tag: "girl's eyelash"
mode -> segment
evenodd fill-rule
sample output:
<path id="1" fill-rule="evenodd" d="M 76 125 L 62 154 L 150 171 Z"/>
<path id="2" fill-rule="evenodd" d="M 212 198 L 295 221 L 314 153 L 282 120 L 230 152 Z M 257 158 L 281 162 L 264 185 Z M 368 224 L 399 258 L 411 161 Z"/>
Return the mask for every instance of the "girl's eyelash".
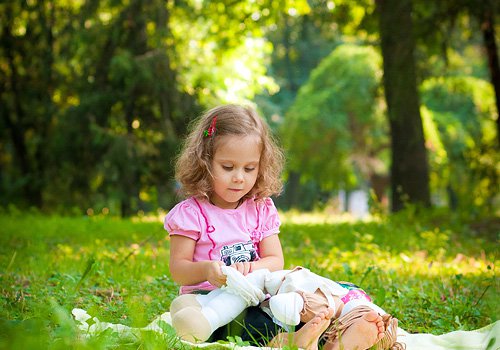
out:
<path id="1" fill-rule="evenodd" d="M 222 165 L 222 168 L 225 170 L 229 171 L 233 169 L 233 166 L 226 166 Z M 255 167 L 251 168 L 245 168 L 246 173 L 247 172 L 250 172 L 255 170 Z"/>

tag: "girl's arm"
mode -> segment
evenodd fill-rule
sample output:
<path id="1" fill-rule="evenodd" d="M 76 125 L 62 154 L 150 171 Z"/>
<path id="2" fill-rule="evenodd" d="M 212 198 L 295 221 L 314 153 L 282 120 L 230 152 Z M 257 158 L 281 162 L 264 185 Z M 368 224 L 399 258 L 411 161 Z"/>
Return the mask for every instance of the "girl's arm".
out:
<path id="1" fill-rule="evenodd" d="M 284 261 L 282 249 L 278 234 L 274 234 L 267 237 L 262 240 L 259 245 L 260 254 L 260 258 L 258 261 L 239 263 L 233 264 L 232 266 L 245 275 L 254 270 L 266 268 L 272 271 L 282 270 L 284 267 Z"/>
<path id="2" fill-rule="evenodd" d="M 220 261 L 205 261 L 193 262 L 193 259 L 196 241 L 184 236 L 176 235 L 172 235 L 170 238 L 170 272 L 174 281 L 181 285 L 192 285 L 206 281 L 210 282 L 213 285 L 219 287 L 225 284 L 226 280 L 226 276 L 220 271 L 220 266 L 224 264 Z"/>

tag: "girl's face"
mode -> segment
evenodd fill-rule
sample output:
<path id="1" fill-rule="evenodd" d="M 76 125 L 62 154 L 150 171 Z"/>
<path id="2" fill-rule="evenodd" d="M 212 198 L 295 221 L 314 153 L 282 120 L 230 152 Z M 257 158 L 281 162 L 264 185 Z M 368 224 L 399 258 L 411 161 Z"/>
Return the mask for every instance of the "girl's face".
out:
<path id="1" fill-rule="evenodd" d="M 210 199 L 214 205 L 224 209 L 233 209 L 237 207 L 241 198 L 249 192 L 253 187 L 256 181 L 259 171 L 259 167 L 261 148 L 258 136 L 254 135 L 245 136 L 227 135 L 217 139 L 216 151 L 212 160 L 213 184 L 213 192 Z"/>

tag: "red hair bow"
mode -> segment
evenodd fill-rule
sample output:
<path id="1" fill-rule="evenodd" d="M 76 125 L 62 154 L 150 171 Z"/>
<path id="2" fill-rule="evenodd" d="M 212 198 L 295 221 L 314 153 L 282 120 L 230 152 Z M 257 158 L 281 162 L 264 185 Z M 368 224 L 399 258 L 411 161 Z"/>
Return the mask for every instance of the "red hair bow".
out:
<path id="1" fill-rule="evenodd" d="M 216 124 L 217 116 L 215 116 L 212 120 L 210 127 L 209 126 L 208 130 L 204 130 L 204 136 L 207 137 L 211 137 L 215 134 L 216 130 Z"/>

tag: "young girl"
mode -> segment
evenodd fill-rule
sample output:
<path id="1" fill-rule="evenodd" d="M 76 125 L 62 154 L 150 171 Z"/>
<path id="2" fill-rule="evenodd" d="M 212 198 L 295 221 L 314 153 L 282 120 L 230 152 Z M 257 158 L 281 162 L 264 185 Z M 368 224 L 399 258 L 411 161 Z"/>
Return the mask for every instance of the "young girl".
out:
<path id="1" fill-rule="evenodd" d="M 282 188 L 281 175 L 284 159 L 282 152 L 275 143 L 267 125 L 253 109 L 236 105 L 223 105 L 210 110 L 195 122 L 176 163 L 176 178 L 182 186 L 181 190 L 188 198 L 178 204 L 167 214 L 164 225 L 170 236 L 170 270 L 172 278 L 181 285 L 180 293 L 205 293 L 225 284 L 226 278 L 221 271 L 221 265 L 230 266 L 245 275 L 254 270 L 266 268 L 272 271 L 283 269 L 284 262 L 279 236 L 280 220 L 270 195 L 279 194 Z M 244 320 L 246 327 L 255 331 L 252 337 L 261 335 L 271 336 L 275 327 L 271 319 L 257 307 L 250 307 Z"/>

